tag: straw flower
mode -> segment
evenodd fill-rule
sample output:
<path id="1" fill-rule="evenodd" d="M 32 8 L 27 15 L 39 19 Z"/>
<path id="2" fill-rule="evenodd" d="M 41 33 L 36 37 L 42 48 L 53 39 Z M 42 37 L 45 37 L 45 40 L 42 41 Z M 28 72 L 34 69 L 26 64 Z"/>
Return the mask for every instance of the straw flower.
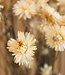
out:
<path id="1" fill-rule="evenodd" d="M 64 51 L 65 47 L 65 27 L 63 26 L 60 27 L 59 25 L 55 24 L 54 26 L 50 26 L 47 30 L 46 33 L 45 37 L 46 35 L 46 41 L 47 45 L 51 47 L 51 48 L 55 48 L 55 51 Z"/>
<path id="2" fill-rule="evenodd" d="M 36 5 L 34 1 L 30 0 L 19 0 L 21 1 L 16 1 L 18 2 L 14 5 L 13 9 L 13 13 L 14 11 L 15 15 L 19 15 L 19 19 L 23 17 L 25 21 L 27 17 L 28 18 L 29 18 L 30 20 L 31 16 L 36 15 Z"/>
<path id="3" fill-rule="evenodd" d="M 46 5 L 43 9 L 43 14 L 46 13 L 46 14 L 49 18 L 50 19 L 54 22 L 59 22 L 60 18 L 61 20 L 61 15 L 57 12 L 56 12 L 54 8 L 53 8 L 48 5 Z"/>
<path id="4" fill-rule="evenodd" d="M 29 33 L 25 33 L 25 34 L 24 36 L 24 32 L 19 31 L 18 34 L 18 39 L 16 40 L 11 38 L 7 43 L 7 46 L 10 46 L 6 48 L 8 48 L 10 52 L 14 52 L 13 53 L 12 55 L 16 57 L 14 57 L 15 63 L 19 63 L 20 66 L 21 64 L 26 66 L 27 67 L 31 68 L 33 64 L 34 58 L 33 57 L 35 52 L 32 50 L 36 50 L 37 49 L 35 45 L 34 47 L 34 45 L 36 41 L 37 40 L 33 38 L 35 37 Z"/>
<path id="5" fill-rule="evenodd" d="M 41 72 L 42 70 L 41 75 L 52 75 L 52 66 L 48 66 L 48 64 L 46 64 L 45 63 L 44 68 L 41 68 Z"/>

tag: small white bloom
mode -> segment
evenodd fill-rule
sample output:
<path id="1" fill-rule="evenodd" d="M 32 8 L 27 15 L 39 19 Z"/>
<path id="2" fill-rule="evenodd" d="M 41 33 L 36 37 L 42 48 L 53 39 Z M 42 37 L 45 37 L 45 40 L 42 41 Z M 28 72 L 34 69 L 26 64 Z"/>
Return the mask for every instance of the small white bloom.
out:
<path id="1" fill-rule="evenodd" d="M 60 27 L 60 26 L 56 24 L 56 25 L 48 27 L 46 28 L 48 28 L 45 35 L 46 37 L 46 41 L 47 45 L 51 47 L 51 48 L 55 48 L 55 51 L 64 51 L 65 47 L 65 27 L 63 26 Z"/>
<path id="2" fill-rule="evenodd" d="M 33 16 L 36 15 L 36 5 L 34 1 L 30 0 L 19 0 L 21 1 L 16 1 L 18 2 L 14 5 L 13 9 L 13 13 L 14 11 L 15 15 L 19 15 L 19 19 L 23 17 L 25 21 L 27 17 L 28 18 L 30 19 L 32 15 Z"/>
<path id="3" fill-rule="evenodd" d="M 12 55 L 16 57 L 14 57 L 15 63 L 19 63 L 20 66 L 21 64 L 26 66 L 27 67 L 32 67 L 34 59 L 33 57 L 35 52 L 32 50 L 36 50 L 37 49 L 35 45 L 34 47 L 34 45 L 36 41 L 37 40 L 33 38 L 35 37 L 29 33 L 26 33 L 24 36 L 24 32 L 18 32 L 18 39 L 16 40 L 14 39 L 10 39 L 7 44 L 9 47 L 7 47 L 11 53 L 12 52 L 14 53 Z"/>

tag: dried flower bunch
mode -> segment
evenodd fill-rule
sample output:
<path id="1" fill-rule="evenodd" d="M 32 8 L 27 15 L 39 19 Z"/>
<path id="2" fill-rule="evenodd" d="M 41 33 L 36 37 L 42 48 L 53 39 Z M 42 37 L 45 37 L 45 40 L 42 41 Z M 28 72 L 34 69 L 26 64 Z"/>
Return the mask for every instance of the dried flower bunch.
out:
<path id="1" fill-rule="evenodd" d="M 53 60 L 51 63 L 53 63 L 53 64 L 52 65 L 53 66 L 49 66 L 46 64 L 44 65 L 45 62 L 43 62 L 44 68 L 41 69 L 41 75 L 50 75 L 54 74 L 52 72 L 52 68 L 54 67 L 54 63 L 55 57 L 54 60 L 53 58 L 56 54 L 54 52 L 56 52 L 56 53 L 60 51 L 64 51 L 65 49 L 65 15 L 61 15 L 60 12 L 60 8 L 63 6 L 65 6 L 65 1 L 61 0 L 18 0 L 14 5 L 13 7 L 13 11 L 16 16 L 19 16 L 19 19 L 21 19 L 26 28 L 23 29 L 25 29 L 25 33 L 20 31 L 18 31 L 18 36 L 17 40 L 16 40 L 12 38 L 9 41 L 8 39 L 7 46 L 8 46 L 7 49 L 14 54 L 11 55 L 14 56 L 14 60 L 17 65 L 18 63 L 20 67 L 21 64 L 26 66 L 27 67 L 32 68 L 33 64 L 38 62 L 38 64 L 35 65 L 39 68 L 40 65 L 38 65 L 42 62 L 39 63 L 40 57 L 42 59 L 41 57 L 45 56 L 45 59 L 46 57 L 48 61 L 45 61 L 50 65 L 49 59 L 50 60 L 53 59 Z M 50 3 L 52 2 L 53 4 L 53 1 L 56 3 L 57 9 L 53 8 Z M 35 50 L 37 50 L 38 51 L 39 51 L 36 57 L 37 57 L 37 60 L 36 58 L 34 62 L 34 58 Z M 36 40 L 37 39 L 37 46 L 36 46 L 35 45 Z M 4 7 L 0 5 L 0 9 L 1 9 Z M 35 35 L 36 38 L 36 39 L 35 38 L 34 40 L 34 36 Z M 38 46 L 39 49 L 35 48 Z M 30 32 L 34 34 L 34 35 L 31 34 L 30 33 Z M 54 50 L 56 51 L 53 51 L 53 53 L 51 51 Z M 1 12 L 0 13 L 2 16 Z M 38 57 L 39 54 L 39 59 Z M 63 10 L 65 10 L 64 8 Z M 29 34 L 28 32 L 29 30 Z M 54 53 L 54 55 L 52 54 Z M 44 58 L 43 59 L 44 61 Z"/>
<path id="2" fill-rule="evenodd" d="M 34 47 L 34 45 L 36 41 L 37 40 L 33 38 L 35 37 L 29 33 L 25 33 L 25 34 L 24 36 L 24 32 L 19 31 L 18 34 L 18 39 L 16 40 L 11 38 L 8 42 L 7 45 L 8 46 L 10 47 L 7 47 L 11 53 L 12 52 L 14 53 L 11 55 L 15 56 L 14 61 L 15 59 L 15 63 L 19 63 L 20 66 L 21 64 L 27 66 L 27 67 L 31 67 L 33 65 L 34 57 L 33 59 L 34 53 L 34 51 L 32 51 L 37 49 L 35 45 Z"/>

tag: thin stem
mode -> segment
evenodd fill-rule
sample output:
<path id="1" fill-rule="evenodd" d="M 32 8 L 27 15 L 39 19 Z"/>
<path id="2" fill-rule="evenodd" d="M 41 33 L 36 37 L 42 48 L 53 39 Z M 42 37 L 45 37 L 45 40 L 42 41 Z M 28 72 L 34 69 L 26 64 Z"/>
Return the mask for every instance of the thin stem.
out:
<path id="1" fill-rule="evenodd" d="M 56 61 L 58 57 L 60 53 L 60 52 L 58 51 L 55 57 L 55 59 Z"/>
<path id="2" fill-rule="evenodd" d="M 7 37 L 8 32 L 7 27 L 8 26 L 7 23 L 7 18 L 3 12 L 4 20 L 4 21 L 6 33 L 7 41 L 8 39 L 8 35 Z"/>
<path id="3" fill-rule="evenodd" d="M 54 51 L 54 55 L 52 67 L 52 74 L 54 71 L 54 67 L 55 59 L 56 51 Z"/>

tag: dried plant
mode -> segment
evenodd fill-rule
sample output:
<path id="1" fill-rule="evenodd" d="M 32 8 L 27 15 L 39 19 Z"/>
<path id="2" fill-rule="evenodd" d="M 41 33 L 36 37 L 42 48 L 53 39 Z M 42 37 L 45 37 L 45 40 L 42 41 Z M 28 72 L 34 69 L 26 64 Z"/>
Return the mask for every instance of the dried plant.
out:
<path id="1" fill-rule="evenodd" d="M 6 18 L 7 17 L 5 13 L 4 14 L 5 10 L 4 9 L 2 13 L 3 6 L 6 10 L 5 4 L 1 5 L 0 6 L 0 23 L 4 22 L 5 27 L 5 31 L 7 38 L 8 42 L 7 43 L 7 49 L 8 49 L 10 53 L 11 51 L 12 56 L 14 56 L 14 62 L 20 66 L 20 68 L 22 64 L 23 65 L 25 66 L 22 66 L 22 70 L 23 68 L 26 75 L 40 75 L 38 74 L 45 75 L 60 75 L 60 73 L 54 69 L 54 65 L 56 60 L 58 57 L 59 53 L 65 50 L 65 11 L 64 13 L 65 9 L 65 8 L 63 8 L 65 5 L 65 1 L 63 0 L 17 0 L 12 7 L 12 4 L 10 7 L 11 10 L 10 11 L 11 18 L 10 19 L 12 23 L 11 22 L 11 26 L 10 24 L 9 26 L 8 19 L 10 17 Z M 21 21 L 22 22 L 21 26 L 23 26 L 25 30 L 23 31 L 19 31 L 18 29 L 17 33 L 18 31 L 18 37 L 17 40 L 15 35 L 17 35 L 15 30 L 16 30 L 17 24 L 15 28 L 14 23 L 14 22 L 13 18 L 16 17 L 18 21 Z M 3 16 L 4 20 L 3 22 L 2 18 Z M 19 28 L 23 29 L 22 27 Z M 33 38 L 35 37 L 36 39 Z M 36 67 L 35 69 L 33 68 Z M 41 68 L 41 72 L 40 69 L 40 68 Z M 13 2 L 12 0 L 11 2 Z M 42 67 L 44 68 L 42 68 L 40 67 Z"/>
<path id="2" fill-rule="evenodd" d="M 18 38 L 16 42 L 16 40 L 11 38 L 11 40 L 9 40 L 7 44 L 9 47 L 7 47 L 11 53 L 12 52 L 14 53 L 11 55 L 15 56 L 14 61 L 15 59 L 15 63 L 19 63 L 20 66 L 22 64 L 23 66 L 23 64 L 28 67 L 30 67 L 31 67 L 34 61 L 33 57 L 34 53 L 34 51 L 32 51 L 37 49 L 36 46 L 34 46 L 36 39 L 33 39 L 34 36 L 32 35 L 29 34 L 31 33 L 26 33 L 24 36 L 24 32 L 18 32 Z M 28 65 L 29 65 L 30 66 L 28 66 Z"/>

